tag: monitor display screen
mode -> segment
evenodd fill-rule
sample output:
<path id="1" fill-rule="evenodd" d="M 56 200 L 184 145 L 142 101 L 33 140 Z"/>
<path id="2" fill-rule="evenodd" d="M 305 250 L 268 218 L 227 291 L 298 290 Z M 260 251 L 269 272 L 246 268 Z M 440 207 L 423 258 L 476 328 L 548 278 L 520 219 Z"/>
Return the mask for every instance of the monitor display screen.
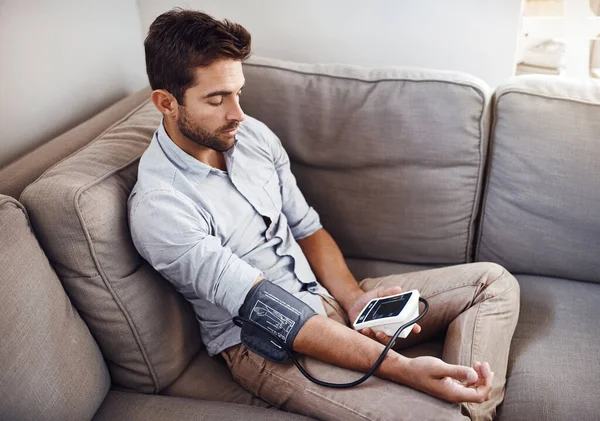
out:
<path id="1" fill-rule="evenodd" d="M 379 300 L 373 309 L 369 314 L 364 321 L 366 322 L 383 318 L 394 317 L 400 314 L 403 309 L 410 298 L 412 293 L 394 297 L 386 298 Z"/>

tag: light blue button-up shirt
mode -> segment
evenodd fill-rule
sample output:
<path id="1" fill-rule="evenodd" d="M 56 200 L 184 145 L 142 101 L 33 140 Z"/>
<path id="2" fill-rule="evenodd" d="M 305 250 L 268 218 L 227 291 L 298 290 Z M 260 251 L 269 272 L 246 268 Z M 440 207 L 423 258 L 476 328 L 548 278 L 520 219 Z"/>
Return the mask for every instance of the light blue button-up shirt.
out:
<path id="1" fill-rule="evenodd" d="M 240 329 L 232 323 L 253 283 L 261 274 L 305 302 L 319 314 L 326 314 L 319 294 L 329 294 L 317 281 L 306 258 L 296 240 L 309 236 L 322 227 L 318 215 L 306 202 L 290 169 L 289 159 L 277 136 L 258 120 L 248 117 L 240 124 L 235 146 L 224 154 L 227 171 L 222 171 L 204 164 L 184 152 L 170 139 L 161 123 L 149 146 L 140 159 L 137 182 L 129 198 L 129 222 L 133 241 L 139 253 L 192 304 L 199 322 L 202 339 L 211 356 L 240 343 Z"/>

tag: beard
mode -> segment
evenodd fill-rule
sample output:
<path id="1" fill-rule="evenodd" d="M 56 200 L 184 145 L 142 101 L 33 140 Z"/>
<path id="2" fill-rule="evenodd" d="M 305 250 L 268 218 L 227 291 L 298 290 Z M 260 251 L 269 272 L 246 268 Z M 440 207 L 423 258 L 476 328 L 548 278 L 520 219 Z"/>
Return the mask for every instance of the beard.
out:
<path id="1" fill-rule="evenodd" d="M 180 106 L 179 109 L 179 116 L 177 122 L 178 129 L 186 138 L 199 145 L 205 147 L 221 152 L 225 152 L 232 148 L 235 143 L 235 137 L 230 137 L 225 135 L 225 132 L 233 130 L 237 128 L 240 122 L 238 120 L 221 127 L 213 132 L 210 132 L 192 122 L 184 108 Z"/>

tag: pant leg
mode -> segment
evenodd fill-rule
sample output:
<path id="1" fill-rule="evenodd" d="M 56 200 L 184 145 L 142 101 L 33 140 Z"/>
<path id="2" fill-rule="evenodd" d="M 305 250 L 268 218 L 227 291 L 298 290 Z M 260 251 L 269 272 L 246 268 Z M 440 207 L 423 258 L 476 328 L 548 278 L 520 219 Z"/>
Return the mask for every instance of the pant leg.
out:
<path id="1" fill-rule="evenodd" d="M 226 350 L 222 354 L 230 369 L 234 378 L 242 387 L 276 407 L 291 412 L 311 417 L 317 420 L 330 421 L 467 421 L 461 413 L 460 406 L 447 403 L 413 389 L 373 376 L 363 384 L 349 389 L 336 389 L 319 386 L 306 379 L 291 362 L 283 364 L 274 364 L 249 351 L 241 344 Z M 309 373 L 322 380 L 340 383 L 353 381 L 361 377 L 361 373 L 333 366 L 306 356 L 299 356 L 299 361 Z"/>
<path id="2" fill-rule="evenodd" d="M 491 399 L 481 404 L 464 404 L 463 411 L 474 421 L 494 419 L 497 407 L 503 400 L 510 343 L 517 323 L 519 310 L 519 287 L 516 279 L 501 266 L 490 263 L 475 263 L 399 275 L 393 275 L 381 278 L 366 279 L 361 282 L 361 288 L 368 291 L 380 286 L 387 287 L 398 285 L 405 291 L 417 289 L 430 305 L 429 313 L 419 322 L 424 330 L 420 335 L 411 335 L 397 344 L 396 349 L 409 347 L 446 331 L 443 358 L 448 363 L 471 366 L 474 361 L 488 361 L 495 375 Z"/>

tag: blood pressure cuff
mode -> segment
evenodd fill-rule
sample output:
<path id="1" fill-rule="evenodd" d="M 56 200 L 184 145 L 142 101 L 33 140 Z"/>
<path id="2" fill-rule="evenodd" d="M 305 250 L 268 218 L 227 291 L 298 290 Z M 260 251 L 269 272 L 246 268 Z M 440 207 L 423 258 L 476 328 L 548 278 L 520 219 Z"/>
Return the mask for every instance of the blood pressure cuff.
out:
<path id="1" fill-rule="evenodd" d="M 239 317 L 234 318 L 235 323 L 242 326 L 241 341 L 247 348 L 264 358 L 275 363 L 284 363 L 289 357 L 282 345 L 273 339 L 273 335 L 280 339 L 291 352 L 295 337 L 307 320 L 316 314 L 312 308 L 280 287 L 267 280 L 262 280 L 252 287 L 239 311 Z M 267 332 L 247 322 L 247 319 L 263 327 Z"/>

